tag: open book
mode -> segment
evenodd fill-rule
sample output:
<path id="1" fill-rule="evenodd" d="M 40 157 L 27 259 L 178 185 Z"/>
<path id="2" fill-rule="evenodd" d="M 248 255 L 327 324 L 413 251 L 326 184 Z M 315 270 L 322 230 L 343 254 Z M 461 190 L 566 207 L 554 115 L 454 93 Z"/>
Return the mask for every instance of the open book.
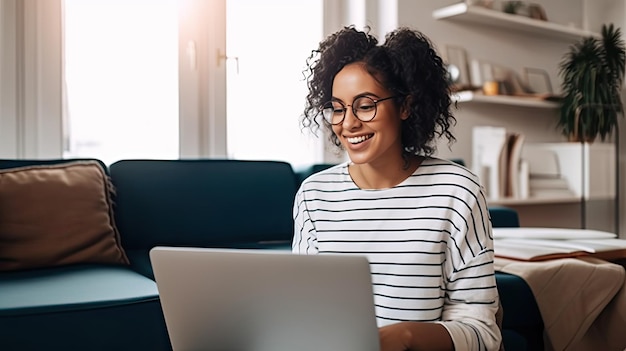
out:
<path id="1" fill-rule="evenodd" d="M 617 239 L 614 233 L 593 230 L 552 228 L 520 227 L 522 228 L 493 228 L 495 256 L 512 259 L 527 261 L 539 261 L 558 258 L 588 256 L 609 260 L 626 259 L 626 239 Z"/>

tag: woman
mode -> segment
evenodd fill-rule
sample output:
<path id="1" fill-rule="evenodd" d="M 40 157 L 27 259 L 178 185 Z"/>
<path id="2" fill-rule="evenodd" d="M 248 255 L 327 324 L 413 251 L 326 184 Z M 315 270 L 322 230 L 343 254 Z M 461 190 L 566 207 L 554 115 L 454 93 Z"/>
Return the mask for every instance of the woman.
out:
<path id="1" fill-rule="evenodd" d="M 450 129 L 455 120 L 450 111 L 451 103 L 444 64 L 425 35 L 407 28 L 400 28 L 388 34 L 383 45 L 366 31 L 359 31 L 350 25 L 323 40 L 308 60 L 307 80 L 309 89 L 302 124 L 314 130 L 323 127 L 331 128 L 330 140 L 341 149 L 346 150 L 350 160 L 313 175 L 304 181 L 296 196 L 294 207 L 295 230 L 293 252 L 303 254 L 351 254 L 366 255 L 370 263 L 381 347 L 383 351 L 412 350 L 498 350 L 501 336 L 495 319 L 498 303 L 493 264 L 493 241 L 485 196 L 476 176 L 461 166 L 433 156 L 438 138 L 445 136 L 449 143 L 455 141 Z"/>

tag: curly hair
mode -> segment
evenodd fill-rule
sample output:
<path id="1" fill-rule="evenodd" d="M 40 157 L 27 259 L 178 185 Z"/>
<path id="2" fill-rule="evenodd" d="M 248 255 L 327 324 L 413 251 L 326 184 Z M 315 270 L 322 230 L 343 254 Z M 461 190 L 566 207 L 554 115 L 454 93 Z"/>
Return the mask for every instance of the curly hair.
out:
<path id="1" fill-rule="evenodd" d="M 331 99 L 333 80 L 337 73 L 350 63 L 363 62 L 368 73 L 395 96 L 394 102 L 398 107 L 403 106 L 409 109 L 409 117 L 402 122 L 402 133 L 403 157 L 410 155 L 432 155 L 436 150 L 436 138 L 446 136 L 449 145 L 456 140 L 449 129 L 457 122 L 450 110 L 452 103 L 445 64 L 436 52 L 428 38 L 420 32 L 405 27 L 401 27 L 387 34 L 383 45 L 378 45 L 378 40 L 369 33 L 369 27 L 362 31 L 357 30 L 352 26 L 347 26 L 329 36 L 319 44 L 318 49 L 312 51 L 306 62 L 307 66 L 304 73 L 309 91 L 301 121 L 303 128 L 310 128 L 314 133 L 322 126 L 328 129 L 331 142 L 341 150 L 341 142 L 333 132 L 330 124 L 322 118 L 320 106 Z"/>

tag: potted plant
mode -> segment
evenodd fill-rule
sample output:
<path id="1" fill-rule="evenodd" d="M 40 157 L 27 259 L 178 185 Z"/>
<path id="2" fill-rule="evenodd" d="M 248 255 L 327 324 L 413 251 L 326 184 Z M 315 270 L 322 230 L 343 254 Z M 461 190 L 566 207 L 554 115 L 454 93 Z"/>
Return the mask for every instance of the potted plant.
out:
<path id="1" fill-rule="evenodd" d="M 621 99 L 621 90 L 625 69 L 625 49 L 620 30 L 611 24 L 602 26 L 601 37 L 586 37 L 575 43 L 565 55 L 559 65 L 559 74 L 562 79 L 563 96 L 560 108 L 560 117 L 558 123 L 562 133 L 571 141 L 578 141 L 593 142 L 598 134 L 602 140 L 609 136 L 618 123 L 618 116 L 623 113 L 623 107 Z"/>

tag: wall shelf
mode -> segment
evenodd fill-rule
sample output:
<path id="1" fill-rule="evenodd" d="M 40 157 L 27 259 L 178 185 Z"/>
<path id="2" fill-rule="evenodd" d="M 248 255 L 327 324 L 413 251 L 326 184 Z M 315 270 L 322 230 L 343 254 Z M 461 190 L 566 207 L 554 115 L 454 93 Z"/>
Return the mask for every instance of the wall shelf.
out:
<path id="1" fill-rule="evenodd" d="M 599 37 L 600 34 L 581 29 L 550 22 L 538 20 L 518 15 L 514 15 L 478 6 L 472 6 L 465 3 L 458 3 L 432 11 L 432 17 L 438 20 L 447 20 L 465 22 L 507 29 L 513 31 L 521 31 L 541 37 L 546 37 L 563 40 L 576 40 L 580 38 L 590 36 Z"/>
<path id="2" fill-rule="evenodd" d="M 485 95 L 479 92 L 469 91 L 461 91 L 453 93 L 452 98 L 459 103 L 471 103 L 492 104 L 513 106 L 520 107 L 543 108 L 548 109 L 558 109 L 560 105 L 556 102 L 534 97 L 513 96 L 503 95 L 497 95 L 491 96 Z"/>

